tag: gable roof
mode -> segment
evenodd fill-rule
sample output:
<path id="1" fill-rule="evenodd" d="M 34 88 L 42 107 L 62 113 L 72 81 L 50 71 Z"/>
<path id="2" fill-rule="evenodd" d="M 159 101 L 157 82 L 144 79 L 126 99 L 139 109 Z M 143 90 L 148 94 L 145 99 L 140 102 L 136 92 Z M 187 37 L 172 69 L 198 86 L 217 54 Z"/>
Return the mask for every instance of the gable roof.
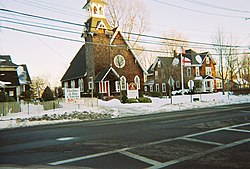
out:
<path id="1" fill-rule="evenodd" d="M 11 59 L 11 56 L 9 55 L 0 55 L 0 66 L 9 67 L 18 67 L 18 65 L 14 64 Z"/>
<path id="2" fill-rule="evenodd" d="M 108 74 L 112 73 L 112 75 L 114 75 L 119 79 L 120 76 L 119 75 L 112 67 L 104 69 L 97 75 L 97 76 L 95 80 L 95 82 L 100 82 L 104 80 L 107 76 Z"/>
<path id="3" fill-rule="evenodd" d="M 148 74 L 149 72 L 152 73 L 153 73 L 153 72 L 152 68 L 153 70 L 157 65 L 158 61 L 160 61 L 164 67 L 167 67 L 171 65 L 172 67 L 173 60 L 176 58 L 172 57 L 157 57 L 155 60 L 155 61 L 150 67 L 148 70 Z"/>
<path id="4" fill-rule="evenodd" d="M 5 82 L 6 82 L 6 85 L 4 86 L 18 86 L 20 85 L 18 76 L 16 71 L 0 71 L 0 81 Z M 10 82 L 10 84 L 7 83 Z"/>
<path id="5" fill-rule="evenodd" d="M 124 36 L 119 27 L 114 29 L 115 32 L 112 37 L 110 41 L 110 45 L 112 45 L 112 43 L 113 43 L 115 39 L 118 34 L 119 33 L 127 46 L 128 46 L 128 50 L 130 50 L 133 56 L 138 63 L 140 67 L 143 71 L 145 74 L 149 74 L 148 73 L 146 69 L 143 65 L 138 57 L 135 53 L 130 44 L 128 40 L 127 41 L 125 37 L 124 39 Z"/>
<path id="6" fill-rule="evenodd" d="M 85 21 L 85 25 L 88 32 L 94 33 L 98 33 L 98 29 L 97 29 L 99 25 L 99 23 L 101 23 L 102 22 L 106 27 L 108 31 L 112 30 L 112 28 L 108 22 L 105 18 L 98 18 L 92 17 L 88 20 L 87 21 L 86 23 Z"/>
<path id="7" fill-rule="evenodd" d="M 62 78 L 61 81 L 65 81 L 84 77 L 86 74 L 86 60 L 85 49 L 85 45 L 83 45 L 78 52 L 70 64 L 70 65 L 66 72 Z"/>

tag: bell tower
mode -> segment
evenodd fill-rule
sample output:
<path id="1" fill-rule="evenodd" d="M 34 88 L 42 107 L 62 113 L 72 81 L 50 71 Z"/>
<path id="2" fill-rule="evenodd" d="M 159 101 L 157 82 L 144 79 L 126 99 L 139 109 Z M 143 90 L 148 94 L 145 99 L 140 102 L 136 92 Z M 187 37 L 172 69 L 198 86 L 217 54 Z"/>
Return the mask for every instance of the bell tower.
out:
<path id="1" fill-rule="evenodd" d="M 83 9 L 87 10 L 89 17 L 88 19 L 93 18 L 91 17 L 98 18 L 106 18 L 105 15 L 105 10 L 107 3 L 103 0 L 87 0 L 87 2 L 84 6 Z"/>

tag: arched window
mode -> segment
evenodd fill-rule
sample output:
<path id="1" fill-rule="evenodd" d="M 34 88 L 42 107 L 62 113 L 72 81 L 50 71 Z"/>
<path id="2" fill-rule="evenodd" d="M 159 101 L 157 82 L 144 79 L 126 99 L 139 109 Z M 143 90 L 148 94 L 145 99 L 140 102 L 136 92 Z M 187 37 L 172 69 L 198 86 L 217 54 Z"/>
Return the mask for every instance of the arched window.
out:
<path id="1" fill-rule="evenodd" d="M 75 88 L 75 81 L 73 79 L 71 82 L 71 88 Z"/>
<path id="2" fill-rule="evenodd" d="M 97 7 L 95 5 L 93 9 L 95 15 L 96 13 L 97 15 Z"/>
<path id="3" fill-rule="evenodd" d="M 68 82 L 64 82 L 64 87 L 67 88 L 68 88 Z"/>
<path id="4" fill-rule="evenodd" d="M 121 85 L 120 89 L 122 90 L 126 90 L 126 79 L 123 75 L 120 79 L 120 85 Z"/>
<path id="5" fill-rule="evenodd" d="M 84 92 L 84 86 L 83 79 L 79 79 L 78 82 L 78 84 L 80 88 L 80 92 Z"/>
<path id="6" fill-rule="evenodd" d="M 140 79 L 138 75 L 136 75 L 134 79 L 135 84 L 137 85 L 137 89 L 140 89 Z"/>
<path id="7" fill-rule="evenodd" d="M 99 9 L 99 15 L 103 15 L 103 10 L 101 6 Z"/>

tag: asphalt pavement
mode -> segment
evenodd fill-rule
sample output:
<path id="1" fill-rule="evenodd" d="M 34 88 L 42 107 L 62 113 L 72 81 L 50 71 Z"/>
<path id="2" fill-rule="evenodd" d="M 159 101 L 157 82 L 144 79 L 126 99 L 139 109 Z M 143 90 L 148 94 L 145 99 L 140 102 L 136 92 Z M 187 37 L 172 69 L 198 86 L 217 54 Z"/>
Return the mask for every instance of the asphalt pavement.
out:
<path id="1" fill-rule="evenodd" d="M 240 104 L 173 112 L 159 113 L 149 115 L 102 120 L 87 121 L 52 125 L 0 130 L 0 168 L 93 168 L 116 169 L 167 168 L 180 169 L 184 168 L 201 169 L 218 169 L 247 169 L 250 165 L 250 103 L 245 104 Z"/>

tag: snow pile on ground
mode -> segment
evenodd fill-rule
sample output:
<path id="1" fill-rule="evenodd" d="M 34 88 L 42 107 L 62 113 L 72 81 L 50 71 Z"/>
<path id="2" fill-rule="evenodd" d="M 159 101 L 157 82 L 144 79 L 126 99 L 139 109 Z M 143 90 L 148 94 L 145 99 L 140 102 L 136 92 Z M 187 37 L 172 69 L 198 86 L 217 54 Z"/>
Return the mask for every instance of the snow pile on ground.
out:
<path id="1" fill-rule="evenodd" d="M 141 115 L 164 112 L 168 112 L 182 110 L 199 108 L 206 107 L 211 107 L 230 104 L 233 104 L 250 102 L 250 95 L 243 95 L 237 96 L 225 94 L 224 96 L 220 93 L 213 94 L 204 94 L 177 96 L 173 96 L 172 99 L 168 98 L 151 98 L 153 103 L 144 103 L 122 104 L 119 100 L 115 99 L 108 101 L 98 100 L 98 107 L 81 107 L 78 105 L 65 107 L 60 109 L 44 111 L 43 112 L 42 107 L 30 105 L 28 112 L 24 107 L 20 113 L 10 113 L 5 116 L 0 117 L 0 129 L 9 128 L 39 125 L 58 123 L 74 121 L 90 120 L 94 119 L 109 118 L 113 118 L 120 117 Z"/>

